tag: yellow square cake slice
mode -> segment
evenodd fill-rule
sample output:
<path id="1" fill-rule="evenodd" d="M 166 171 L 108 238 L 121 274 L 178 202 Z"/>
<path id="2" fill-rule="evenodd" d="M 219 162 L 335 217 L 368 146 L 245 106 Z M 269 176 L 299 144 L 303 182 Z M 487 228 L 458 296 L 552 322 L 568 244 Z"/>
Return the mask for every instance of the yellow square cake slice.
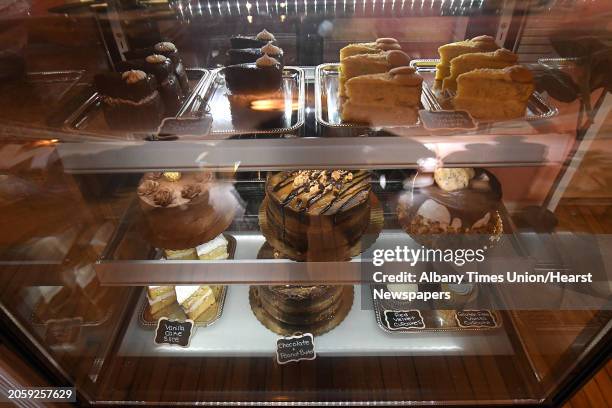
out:
<path id="1" fill-rule="evenodd" d="M 501 69 L 478 69 L 459 75 L 457 82 L 457 93 L 453 100 L 454 109 L 467 110 L 476 118 L 483 120 L 505 120 L 524 116 L 528 100 L 534 89 L 534 83 L 533 74 L 527 68 L 518 65 Z"/>
<path id="2" fill-rule="evenodd" d="M 342 61 L 346 58 L 354 55 L 365 54 L 374 54 L 390 50 L 399 50 L 401 47 L 396 39 L 392 38 L 378 38 L 375 42 L 363 43 L 355 43 L 347 45 L 340 50 L 340 61 Z"/>
<path id="3" fill-rule="evenodd" d="M 394 107 L 370 105 L 360 105 L 352 103 L 350 99 L 343 104 L 342 115 L 342 120 L 346 122 L 361 123 L 373 126 L 397 126 L 412 125 L 416 123 L 418 119 L 418 110 L 416 106 L 394 106 Z"/>
<path id="4" fill-rule="evenodd" d="M 443 80 L 443 89 L 455 91 L 457 85 L 456 80 L 459 75 L 477 69 L 481 68 L 500 69 L 511 66 L 516 65 L 518 60 L 518 55 L 504 48 L 491 52 L 463 54 L 452 59 L 450 65 L 450 75 Z"/>
<path id="5" fill-rule="evenodd" d="M 421 96 L 421 90 L 423 78 L 415 72 L 414 68 L 408 67 L 400 67 L 381 74 L 364 75 L 352 78 L 346 82 L 346 93 L 351 103 L 357 105 L 363 105 L 384 106 L 392 108 L 394 106 L 418 106 Z"/>
<path id="6" fill-rule="evenodd" d="M 228 258 L 228 242 L 224 235 L 220 234 L 219 236 L 210 241 L 198 246 L 196 249 L 197 255 L 200 260 L 223 260 Z"/>
<path id="7" fill-rule="evenodd" d="M 150 313 L 154 315 L 168 306 L 176 302 L 176 295 L 175 291 L 174 286 L 147 286 L 147 298 L 150 308 Z"/>
<path id="8" fill-rule="evenodd" d="M 408 66 L 410 62 L 410 58 L 406 53 L 396 50 L 386 52 L 377 54 L 361 54 L 348 57 L 342 61 L 340 66 L 341 74 L 339 78 L 339 89 L 341 97 L 346 95 L 345 83 L 352 78 L 364 75 L 383 73 L 387 72 L 391 69 L 397 67 Z"/>
<path id="9" fill-rule="evenodd" d="M 494 37 L 483 35 L 471 39 L 448 44 L 439 47 L 438 50 L 440 57 L 440 62 L 436 67 L 437 69 L 435 79 L 441 81 L 450 75 L 450 63 L 453 58 L 464 54 L 478 52 L 488 52 L 497 50 L 499 47 L 495 42 Z"/>
<path id="10" fill-rule="evenodd" d="M 190 285 L 175 286 L 177 301 L 189 319 L 195 320 L 211 307 L 214 305 L 216 301 L 213 289 L 210 286 Z"/>

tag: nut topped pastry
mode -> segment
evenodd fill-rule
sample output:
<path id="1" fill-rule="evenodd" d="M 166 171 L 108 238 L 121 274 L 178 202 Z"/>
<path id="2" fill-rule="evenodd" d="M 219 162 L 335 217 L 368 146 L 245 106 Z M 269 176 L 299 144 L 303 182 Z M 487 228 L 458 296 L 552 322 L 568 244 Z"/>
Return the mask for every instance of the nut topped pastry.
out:
<path id="1" fill-rule="evenodd" d="M 230 66 L 231 65 L 249 63 L 255 63 L 258 59 L 264 55 L 267 55 L 273 58 L 283 65 L 283 57 L 284 55 L 283 50 L 270 42 L 262 47 L 257 48 L 230 49 L 227 53 Z"/>
<path id="2" fill-rule="evenodd" d="M 398 206 L 398 217 L 403 228 L 412 236 L 439 234 L 492 234 L 499 228 L 497 211 L 501 203 L 502 194 L 500 185 L 496 178 L 489 172 L 483 169 L 461 168 L 437 168 L 431 179 L 430 183 L 421 183 L 414 186 L 413 190 L 406 193 L 400 198 Z"/>
<path id="3" fill-rule="evenodd" d="M 299 170 L 291 172 L 272 173 L 268 177 L 266 185 L 266 209 L 267 224 L 275 239 L 281 241 L 308 259 L 317 259 L 338 260 L 347 259 L 349 249 L 358 242 L 369 224 L 370 214 L 370 173 L 363 171 L 335 170 Z"/>
<path id="4" fill-rule="evenodd" d="M 257 48 L 260 48 L 271 42 L 275 42 L 276 40 L 275 36 L 271 33 L 265 29 L 264 29 L 254 36 L 245 36 L 239 35 L 230 38 L 231 49 Z"/>
<path id="5" fill-rule="evenodd" d="M 225 184 L 217 182 L 213 172 L 190 172 L 186 173 L 173 172 L 145 173 L 137 189 L 140 204 L 146 223 L 150 240 L 157 247 L 168 249 L 183 249 L 195 247 L 214 238 L 227 229 L 233 219 L 237 206 L 237 200 Z"/>

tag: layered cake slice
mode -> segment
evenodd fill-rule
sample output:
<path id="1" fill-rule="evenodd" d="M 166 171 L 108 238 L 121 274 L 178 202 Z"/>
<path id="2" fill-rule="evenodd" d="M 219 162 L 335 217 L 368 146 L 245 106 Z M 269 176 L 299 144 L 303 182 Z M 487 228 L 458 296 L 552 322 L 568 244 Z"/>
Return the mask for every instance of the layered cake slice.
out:
<path id="1" fill-rule="evenodd" d="M 457 82 L 457 93 L 453 100 L 454 109 L 469 111 L 474 118 L 482 120 L 504 120 L 523 117 L 526 111 L 527 103 L 534 90 L 534 82 L 533 75 L 530 70 L 518 65 L 501 69 L 478 69 L 459 75 Z"/>
<path id="2" fill-rule="evenodd" d="M 483 35 L 471 39 L 448 44 L 439 47 L 438 50 L 440 57 L 440 61 L 435 68 L 437 68 L 435 78 L 437 81 L 441 81 L 450 75 L 450 64 L 453 58 L 469 53 L 494 51 L 500 48 L 495 42 L 495 40 L 492 36 Z"/>
<path id="3" fill-rule="evenodd" d="M 359 242 L 370 222 L 370 173 L 365 171 L 331 170 L 298 170 L 300 171 L 273 173 L 269 175 L 266 184 L 266 223 L 272 240 L 287 246 L 297 253 L 296 257 L 300 259 L 317 260 L 349 260 L 351 248 Z"/>
<path id="4" fill-rule="evenodd" d="M 256 60 L 255 64 L 241 64 L 228 66 L 223 70 L 227 87 L 232 94 L 266 94 L 278 91 L 281 85 L 282 77 L 282 69 L 280 63 L 274 58 L 264 55 Z"/>
<path id="5" fill-rule="evenodd" d="M 190 319 L 195 320 L 215 304 L 216 301 L 214 292 L 212 286 L 188 285 L 175 286 L 176 295 L 176 299 L 181 308 L 188 317 Z"/>
<path id="6" fill-rule="evenodd" d="M 450 69 L 450 75 L 443 80 L 443 89 L 455 91 L 457 86 L 456 81 L 458 76 L 462 74 L 473 70 L 482 68 L 499 69 L 511 66 L 516 65 L 518 60 L 518 55 L 504 48 L 492 52 L 480 53 L 470 53 L 461 55 L 452 59 Z"/>
<path id="7" fill-rule="evenodd" d="M 177 299 L 174 286 L 147 286 L 147 298 L 150 308 L 150 313 L 153 315 L 157 313 L 177 301 Z"/>
<path id="8" fill-rule="evenodd" d="M 114 129 L 138 130 L 149 129 L 157 127 L 163 117 L 164 107 L 159 92 L 157 91 L 158 83 L 153 75 L 149 75 L 140 70 L 132 70 L 122 73 L 108 73 L 96 75 L 94 80 L 97 91 L 102 95 L 102 107 L 107 124 Z"/>
<path id="9" fill-rule="evenodd" d="M 355 55 L 345 58 L 340 64 L 339 89 L 340 96 L 346 96 L 346 82 L 353 78 L 365 75 L 381 73 L 385 73 L 394 68 L 399 67 L 408 66 L 410 62 L 410 57 L 402 51 L 396 50 L 374 54 L 363 54 Z"/>
<path id="10" fill-rule="evenodd" d="M 196 249 L 198 259 L 203 260 L 221 260 L 229 258 L 228 249 L 228 244 L 227 240 L 223 234 L 220 235 L 208 242 L 198 246 Z"/>
<path id="11" fill-rule="evenodd" d="M 416 123 L 421 95 L 422 79 L 412 67 L 402 67 L 393 69 L 386 73 L 360 76 L 350 79 L 346 84 L 346 90 L 348 99 L 343 106 L 342 115 L 343 121 L 365 123 L 372 125 L 391 125 L 412 124 Z"/>
<path id="12" fill-rule="evenodd" d="M 341 62 L 346 58 L 354 55 L 365 54 L 376 54 L 385 51 L 396 50 L 400 50 L 401 46 L 397 40 L 393 38 L 378 38 L 376 41 L 367 43 L 355 43 L 347 45 L 340 50 L 340 60 Z"/>

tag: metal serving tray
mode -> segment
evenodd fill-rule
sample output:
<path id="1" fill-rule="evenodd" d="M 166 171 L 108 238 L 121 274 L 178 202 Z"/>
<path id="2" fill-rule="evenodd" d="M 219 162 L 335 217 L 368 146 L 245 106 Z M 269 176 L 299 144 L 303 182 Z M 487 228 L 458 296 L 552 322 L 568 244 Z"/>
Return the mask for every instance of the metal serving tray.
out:
<path id="1" fill-rule="evenodd" d="M 176 302 L 161 310 L 158 317 L 151 315 L 145 289 L 143 289 L 141 297 L 139 301 L 140 305 L 139 316 L 139 323 L 144 327 L 150 329 L 155 329 L 159 317 L 162 316 L 174 319 L 184 320 L 188 318 Z M 223 312 L 226 297 L 228 289 L 227 285 L 222 285 L 219 297 L 213 306 L 206 311 L 194 321 L 195 325 L 199 327 L 204 327 L 209 326 L 218 320 L 221 316 Z"/>
<path id="2" fill-rule="evenodd" d="M 228 137 L 249 134 L 281 134 L 294 133 L 304 125 L 305 119 L 305 73 L 301 68 L 290 66 L 285 66 L 283 72 L 283 81 L 281 87 L 285 104 L 285 111 L 283 119 L 284 127 L 259 129 L 239 128 L 232 124 L 232 115 L 228 97 L 229 91 L 226 86 L 223 67 L 212 72 L 211 79 L 206 86 L 200 89 L 197 97 L 179 113 L 190 116 L 197 112 L 206 112 L 211 114 L 213 118 L 211 135 Z"/>
<path id="3" fill-rule="evenodd" d="M 417 59 L 411 61 L 410 65 L 415 68 L 420 75 L 424 78 L 424 82 L 429 86 L 423 86 L 423 94 L 427 94 L 425 97 L 428 102 L 430 110 L 436 110 L 453 109 L 450 100 L 455 93 L 448 91 L 443 92 L 435 87 L 435 76 L 436 66 L 439 62 L 439 59 Z M 528 121 L 533 121 L 552 118 L 558 114 L 558 109 L 547 102 L 538 92 L 534 91 L 528 103 L 524 119 Z M 477 121 L 481 123 L 487 123 L 492 121 Z"/>
<path id="4" fill-rule="evenodd" d="M 150 136 L 157 131 L 157 124 L 150 129 L 143 129 L 142 132 L 136 131 L 122 131 L 109 128 L 105 120 L 101 107 L 101 96 L 98 92 L 94 92 L 88 99 L 65 120 L 64 125 L 64 129 L 70 131 L 76 131 L 99 135 L 101 137 L 109 136 L 113 138 L 119 137 L 123 140 L 141 140 Z M 194 104 L 200 93 L 201 88 L 204 88 L 209 79 L 210 74 L 206 69 L 196 68 L 188 68 L 186 71 L 189 79 L 189 83 L 191 90 L 179 112 L 180 114 L 186 107 Z"/>
<path id="5" fill-rule="evenodd" d="M 338 92 L 339 80 L 339 63 L 327 63 L 316 66 L 315 77 L 315 109 L 316 121 L 324 127 L 339 130 L 343 129 L 349 131 L 360 133 L 364 133 L 372 130 L 376 132 L 387 129 L 392 130 L 390 133 L 395 134 L 399 134 L 398 129 L 412 129 L 421 127 L 420 119 L 413 125 L 402 126 L 372 127 L 360 124 L 348 123 L 343 123 L 340 115 L 341 111 L 341 99 Z M 421 104 L 420 109 L 430 109 L 429 100 L 424 96 L 428 95 L 423 90 L 421 98 Z M 427 84 L 423 83 L 423 88 L 427 88 Z"/>
<path id="6" fill-rule="evenodd" d="M 455 317 L 457 310 L 430 310 L 420 307 L 427 304 L 420 302 L 414 302 L 395 300 L 381 300 L 373 297 L 374 311 L 377 323 L 381 330 L 391 333 L 416 333 L 424 331 L 475 331 L 490 330 L 500 328 L 502 324 L 502 319 L 498 312 L 493 310 L 482 310 L 479 312 L 488 312 L 494 318 L 494 325 L 490 326 L 478 326 L 464 327 L 459 325 Z M 418 311 L 423 323 L 423 327 L 390 329 L 384 322 L 386 311 L 396 311 L 405 312 L 412 311 L 416 313 Z M 384 289 L 384 285 L 371 285 L 372 294 L 375 289 Z"/>

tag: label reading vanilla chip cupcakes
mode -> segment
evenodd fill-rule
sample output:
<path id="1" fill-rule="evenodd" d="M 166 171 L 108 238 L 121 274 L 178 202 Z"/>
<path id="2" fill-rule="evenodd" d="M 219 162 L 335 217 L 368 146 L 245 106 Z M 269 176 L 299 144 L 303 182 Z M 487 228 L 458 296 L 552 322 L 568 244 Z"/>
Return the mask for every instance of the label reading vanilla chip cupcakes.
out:
<path id="1" fill-rule="evenodd" d="M 297 362 L 303 360 L 313 360 L 316 358 L 316 354 L 313 335 L 310 332 L 293 336 L 281 338 L 277 340 L 277 348 L 276 352 L 277 356 L 277 362 L 280 364 L 285 364 L 291 362 Z"/>

